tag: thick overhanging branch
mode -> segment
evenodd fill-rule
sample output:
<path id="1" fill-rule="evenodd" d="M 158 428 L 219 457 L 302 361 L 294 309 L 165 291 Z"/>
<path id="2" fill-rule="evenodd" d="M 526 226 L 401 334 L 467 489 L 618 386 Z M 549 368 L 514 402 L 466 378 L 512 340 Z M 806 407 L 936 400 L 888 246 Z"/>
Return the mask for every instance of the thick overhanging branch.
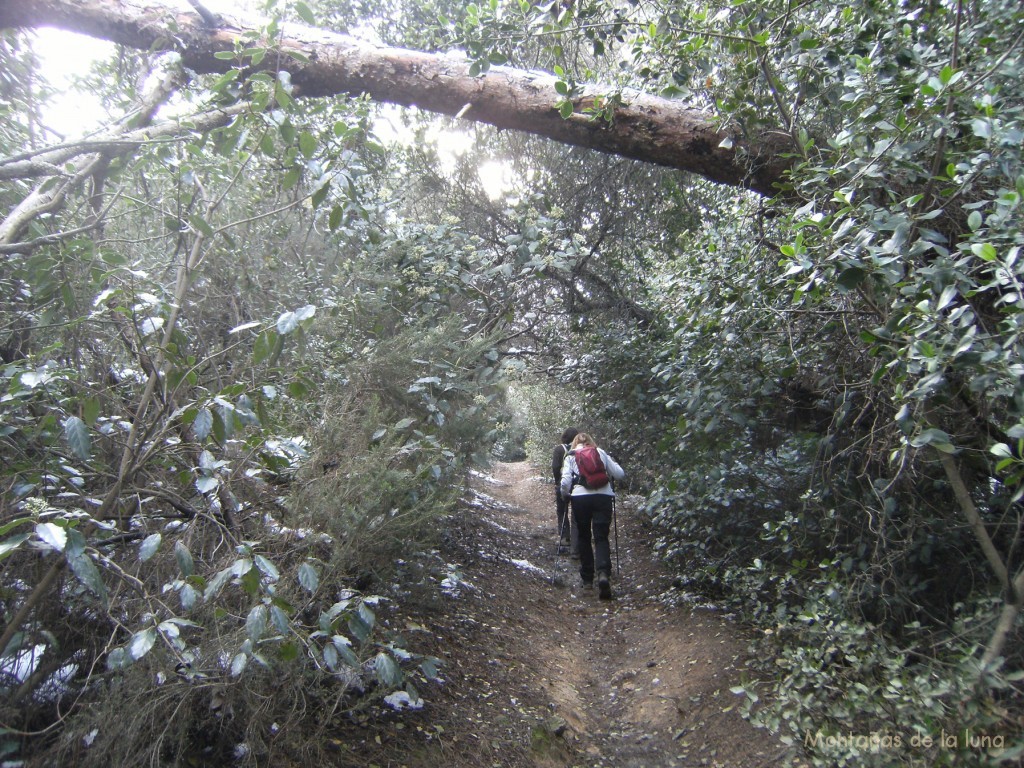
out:
<path id="1" fill-rule="evenodd" d="M 554 75 L 498 66 L 481 76 L 469 76 L 470 63 L 461 55 L 443 55 L 370 45 L 341 34 L 285 23 L 272 46 L 278 55 L 265 55 L 258 69 L 289 72 L 292 82 L 304 96 L 365 95 L 377 100 L 545 136 L 558 141 L 696 173 L 716 182 L 745 187 L 770 196 L 789 163 L 783 154 L 792 147 L 781 133 L 746 138 L 737 131 L 720 130 L 708 114 L 685 104 L 636 92 L 624 92 L 610 122 L 581 114 L 603 95 L 617 89 L 589 86 L 575 98 L 576 113 L 567 120 L 560 116 Z M 214 28 L 182 0 L 137 0 L 0 0 L 0 27 L 58 27 L 148 51 L 178 51 L 186 67 L 198 73 L 227 72 L 232 63 L 216 57 L 218 53 L 235 50 L 237 41 L 262 29 L 259 21 L 229 17 Z"/>

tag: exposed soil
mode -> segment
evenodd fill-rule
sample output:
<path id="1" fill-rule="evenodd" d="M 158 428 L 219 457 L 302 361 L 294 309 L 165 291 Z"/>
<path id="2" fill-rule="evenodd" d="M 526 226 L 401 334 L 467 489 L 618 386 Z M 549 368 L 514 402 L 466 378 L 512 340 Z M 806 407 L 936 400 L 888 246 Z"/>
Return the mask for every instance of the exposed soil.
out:
<path id="1" fill-rule="evenodd" d="M 338 765 L 560 768 L 566 766 L 645 768 L 694 766 L 755 768 L 779 763 L 786 748 L 741 717 L 739 698 L 728 690 L 740 681 L 747 644 L 743 629 L 713 610 L 674 606 L 662 598 L 671 591 L 672 575 L 660 567 L 652 548 L 652 534 L 627 501 L 619 498 L 617 512 L 618 547 L 613 538 L 613 600 L 601 602 L 595 590 L 581 589 L 577 561 L 557 552 L 553 486 L 530 464 L 498 464 L 474 482 L 475 497 L 438 554 L 458 572 L 433 604 L 421 606 L 422 614 L 408 624 L 411 648 L 441 657 L 443 683 L 423 691 L 426 704 L 421 711 L 376 719 L 351 732 L 337 733 Z"/>

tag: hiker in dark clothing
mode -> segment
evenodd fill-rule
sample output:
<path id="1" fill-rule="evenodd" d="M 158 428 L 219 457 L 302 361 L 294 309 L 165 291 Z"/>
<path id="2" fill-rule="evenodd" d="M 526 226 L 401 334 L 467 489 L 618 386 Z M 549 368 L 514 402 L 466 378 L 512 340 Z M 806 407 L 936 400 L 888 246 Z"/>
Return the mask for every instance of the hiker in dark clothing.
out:
<path id="1" fill-rule="evenodd" d="M 564 460 L 570 450 L 570 444 L 578 433 L 577 429 L 571 427 L 562 432 L 561 443 L 555 446 L 552 455 L 552 471 L 555 484 L 557 529 L 559 538 L 559 552 L 561 553 L 569 549 L 573 557 L 578 557 L 578 534 L 575 526 L 571 525 L 568 509 L 569 505 L 568 493 L 564 497 L 560 487 Z"/>
<path id="2" fill-rule="evenodd" d="M 624 478 L 624 471 L 587 433 L 578 433 L 571 445 L 571 450 L 563 465 L 560 487 L 563 497 L 570 497 L 574 529 L 578 530 L 579 539 L 580 573 L 584 588 L 592 588 L 596 572 L 600 599 L 611 599 L 610 577 L 611 573 L 611 559 L 609 537 L 613 512 L 614 491 L 610 481 Z M 603 485 L 596 487 L 586 487 L 582 482 L 576 454 L 589 446 L 596 450 L 606 474 Z"/>

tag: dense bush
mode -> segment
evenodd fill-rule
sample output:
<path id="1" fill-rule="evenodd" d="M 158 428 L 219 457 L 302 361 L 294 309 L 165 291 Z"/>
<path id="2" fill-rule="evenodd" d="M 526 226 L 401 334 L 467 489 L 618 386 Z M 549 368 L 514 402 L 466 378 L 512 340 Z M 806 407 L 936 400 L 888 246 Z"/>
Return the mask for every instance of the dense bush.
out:
<path id="1" fill-rule="evenodd" d="M 108 183 L 140 188 L 98 242 L 81 239 L 22 251 L 5 262 L 5 318 L 3 350 L 0 456 L 4 466 L 0 557 L 3 562 L 2 715 L 0 754 L 38 764 L 118 765 L 319 760 L 332 720 L 366 707 L 419 705 L 420 690 L 435 674 L 435 661 L 416 656 L 390 622 L 402 598 L 433 585 L 428 561 L 412 583 L 397 584 L 397 560 L 414 561 L 430 544 L 459 496 L 468 464 L 489 454 L 495 438 L 493 407 L 500 399 L 500 359 L 469 296 L 476 288 L 450 276 L 469 276 L 486 253 L 436 227 L 374 230 L 380 248 L 365 247 L 367 227 L 384 225 L 362 206 L 362 184 L 378 148 L 367 148 L 358 104 L 302 110 L 281 91 L 282 109 L 269 115 L 256 110 L 184 147 L 149 145 L 109 174 Z M 394 273 L 394 259 L 407 255 L 423 270 Z M 339 154 L 347 158 L 342 172 L 324 170 Z M 256 77 L 249 95 L 276 86 Z M 181 217 L 152 220 L 158 210 L 181 212 Z M 229 172 L 240 161 L 248 173 Z"/>

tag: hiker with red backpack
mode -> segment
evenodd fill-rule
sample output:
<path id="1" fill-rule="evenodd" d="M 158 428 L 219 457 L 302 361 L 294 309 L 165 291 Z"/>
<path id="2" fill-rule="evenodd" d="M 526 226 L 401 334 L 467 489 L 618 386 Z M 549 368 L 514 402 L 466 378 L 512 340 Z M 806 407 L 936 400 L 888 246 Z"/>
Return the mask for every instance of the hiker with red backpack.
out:
<path id="1" fill-rule="evenodd" d="M 568 454 L 571 449 L 571 443 L 578 433 L 577 428 L 569 427 L 561 434 L 561 443 L 555 446 L 552 455 L 552 473 L 555 485 L 557 531 L 559 539 L 558 554 L 570 551 L 572 556 L 578 558 L 578 538 L 576 527 L 572 525 L 569 513 L 569 499 L 568 495 L 563 496 L 560 486 L 563 465 Z"/>
<path id="2" fill-rule="evenodd" d="M 600 599 L 611 599 L 610 577 L 611 571 L 611 557 L 609 537 L 613 513 L 614 492 L 611 481 L 623 479 L 625 473 L 619 464 L 600 448 L 589 434 L 580 432 L 573 440 L 570 451 L 563 465 L 560 487 L 563 497 L 571 499 L 573 522 L 579 536 L 580 573 L 584 588 L 592 588 L 596 573 Z"/>

